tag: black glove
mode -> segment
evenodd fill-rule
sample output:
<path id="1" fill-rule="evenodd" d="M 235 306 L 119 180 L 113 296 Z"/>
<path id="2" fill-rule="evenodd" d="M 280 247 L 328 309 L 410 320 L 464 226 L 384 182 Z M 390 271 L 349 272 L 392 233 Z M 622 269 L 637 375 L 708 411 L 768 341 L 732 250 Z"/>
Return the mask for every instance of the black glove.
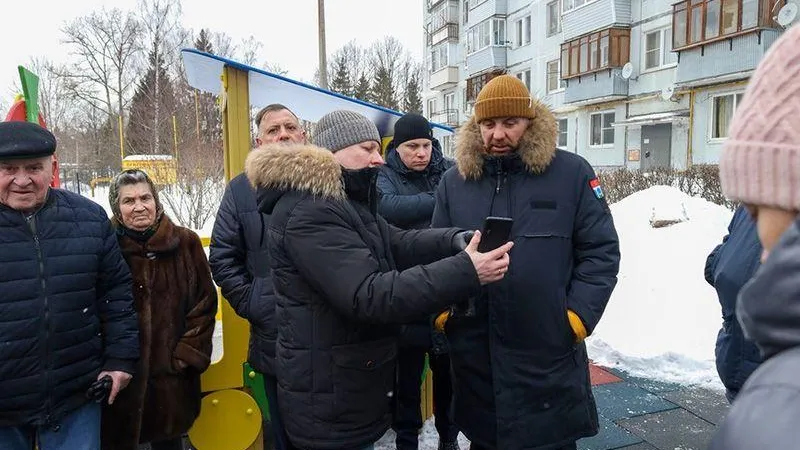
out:
<path id="1" fill-rule="evenodd" d="M 94 382 L 89 388 L 86 392 L 86 397 L 91 400 L 97 403 L 101 403 L 107 398 L 110 393 L 113 383 L 112 379 L 108 374 L 102 378 Z"/>
<path id="2" fill-rule="evenodd" d="M 474 235 L 474 231 L 463 231 L 455 234 L 452 240 L 452 244 L 454 251 L 459 252 L 465 250 Z"/>

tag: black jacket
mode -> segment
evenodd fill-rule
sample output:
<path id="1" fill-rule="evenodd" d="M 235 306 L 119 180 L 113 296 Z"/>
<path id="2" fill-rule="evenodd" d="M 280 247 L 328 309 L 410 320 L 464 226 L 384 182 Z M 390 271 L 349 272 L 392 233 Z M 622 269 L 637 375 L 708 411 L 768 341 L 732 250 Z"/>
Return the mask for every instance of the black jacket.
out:
<path id="1" fill-rule="evenodd" d="M 273 278 L 277 299 L 278 334 L 276 360 L 280 408 L 287 433 L 296 446 L 317 449 L 361 448 L 378 440 L 391 425 L 390 403 L 393 389 L 396 349 L 396 323 L 444 308 L 452 298 L 468 295 L 479 288 L 478 278 L 468 255 L 462 252 L 454 256 L 453 238 L 458 229 L 401 231 L 392 227 L 376 214 L 375 170 L 343 171 L 329 151 L 311 146 L 269 147 L 250 153 L 245 169 L 251 181 L 260 186 L 260 203 L 271 216 L 268 237 Z"/>
<path id="2" fill-rule="evenodd" d="M 138 325 L 131 292 L 131 278 L 129 269 L 122 256 L 108 216 L 102 207 L 81 196 L 59 189 L 51 189 L 45 204 L 29 220 L 19 211 L 0 204 L 0 356 L 0 427 L 10 426 L 55 424 L 65 415 L 87 403 L 85 393 L 101 370 L 120 370 L 133 373 L 139 354 Z"/>
<path id="3" fill-rule="evenodd" d="M 256 202 L 255 191 L 249 184 L 245 174 L 240 174 L 231 181 L 226 189 L 217 214 L 213 230 L 209 253 L 209 260 L 215 282 L 221 287 L 222 294 L 239 316 L 249 321 L 251 327 L 248 360 L 256 371 L 274 376 L 275 342 L 276 337 L 275 316 L 275 299 L 269 267 L 269 255 L 266 239 L 266 229 L 270 217 L 259 211 Z"/>
<path id="4" fill-rule="evenodd" d="M 454 421 L 471 441 L 486 447 L 507 450 L 559 448 L 598 431 L 598 417 L 590 383 L 586 346 L 577 343 L 568 319 L 568 309 L 577 314 L 590 334 L 600 320 L 617 280 L 620 257 L 618 239 L 612 217 L 590 165 L 580 156 L 555 149 L 556 120 L 546 106 L 536 103 L 536 114 L 513 156 L 486 158 L 478 125 L 473 118 L 458 131 L 457 167 L 448 171 L 440 182 L 432 225 L 479 229 L 488 215 L 514 218 L 509 271 L 503 280 L 484 287 L 481 297 L 465 303 L 469 306 L 456 308 L 446 324 L 454 381 Z"/>
<path id="5" fill-rule="evenodd" d="M 782 237 L 753 279 L 742 288 L 737 305 L 737 314 L 746 337 L 755 342 L 765 359 L 744 384 L 724 421 L 720 426 L 710 446 L 710 450 L 744 450 L 755 449 L 764 450 L 793 449 L 798 447 L 798 418 L 800 414 L 800 319 L 800 228 L 800 221 L 795 221 Z"/>
<path id="6" fill-rule="evenodd" d="M 386 153 L 386 164 L 382 167 L 377 180 L 379 195 L 378 212 L 391 224 L 403 229 L 429 229 L 435 205 L 434 193 L 444 172 L 454 165 L 454 161 L 444 158 L 438 141 L 434 139 L 432 143 L 432 150 L 430 163 L 424 171 L 409 170 L 402 161 L 393 141 L 389 143 Z M 423 317 L 401 327 L 400 344 L 424 348 L 432 348 L 436 354 L 446 353 L 447 348 L 446 340 L 443 333 L 435 331 L 431 324 L 434 317 Z"/>
<path id="7" fill-rule="evenodd" d="M 716 365 L 719 375 L 731 399 L 735 396 L 749 376 L 759 365 L 762 359 L 757 348 L 753 342 L 745 338 L 735 314 L 736 302 L 740 290 L 752 277 L 758 268 L 762 249 L 757 233 L 756 225 L 744 207 L 739 207 L 733 217 L 729 227 L 729 233 L 707 258 L 705 273 L 705 278 L 716 290 L 722 311 L 723 325 L 718 334 L 716 345 Z"/>

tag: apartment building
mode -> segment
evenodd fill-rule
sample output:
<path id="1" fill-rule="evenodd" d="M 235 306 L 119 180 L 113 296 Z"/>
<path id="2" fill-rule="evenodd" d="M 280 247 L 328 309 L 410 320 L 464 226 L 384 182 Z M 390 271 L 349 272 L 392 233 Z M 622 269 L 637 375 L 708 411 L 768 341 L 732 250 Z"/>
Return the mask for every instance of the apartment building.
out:
<path id="1" fill-rule="evenodd" d="M 509 73 L 524 81 L 534 95 L 550 105 L 559 119 L 559 147 L 580 154 L 596 167 L 648 168 L 670 166 L 681 169 L 693 164 L 716 164 L 728 126 L 749 78 L 762 56 L 784 29 L 774 18 L 788 0 L 425 0 L 428 73 L 425 86 L 425 113 L 435 121 L 458 127 L 470 116 L 477 93 L 494 75 Z M 443 143 L 447 152 L 453 149 L 452 138 Z"/>

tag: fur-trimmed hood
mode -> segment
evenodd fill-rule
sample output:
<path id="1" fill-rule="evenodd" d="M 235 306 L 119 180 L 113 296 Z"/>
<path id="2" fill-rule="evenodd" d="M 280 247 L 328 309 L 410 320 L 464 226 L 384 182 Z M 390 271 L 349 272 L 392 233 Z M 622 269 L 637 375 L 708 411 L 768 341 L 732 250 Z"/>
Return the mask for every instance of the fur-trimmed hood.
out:
<path id="1" fill-rule="evenodd" d="M 532 99 L 535 118 L 530 119 L 530 124 L 520 141 L 518 153 L 525 167 L 532 173 L 542 173 L 549 165 L 555 154 L 558 128 L 556 118 L 547 106 L 537 100 Z M 484 163 L 486 156 L 479 126 L 473 115 L 459 130 L 456 139 L 456 162 L 459 173 L 466 179 L 478 179 L 482 177 Z"/>
<path id="2" fill-rule="evenodd" d="M 250 183 L 254 188 L 282 193 L 290 190 L 302 191 L 318 197 L 336 199 L 346 199 L 342 176 L 342 168 L 330 151 L 317 146 L 301 144 L 288 146 L 280 144 L 269 144 L 254 150 L 248 155 L 245 164 L 245 173 Z"/>

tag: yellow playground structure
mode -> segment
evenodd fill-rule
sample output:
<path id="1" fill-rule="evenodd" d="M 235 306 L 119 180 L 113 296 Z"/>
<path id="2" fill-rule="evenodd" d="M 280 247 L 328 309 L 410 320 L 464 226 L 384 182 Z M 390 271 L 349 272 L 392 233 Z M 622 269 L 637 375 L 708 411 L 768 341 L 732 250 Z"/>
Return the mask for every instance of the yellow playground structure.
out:
<path id="1" fill-rule="evenodd" d="M 363 114 L 376 123 L 385 145 L 389 142 L 395 121 L 403 114 L 382 107 L 334 93 L 230 60 L 191 49 L 184 49 L 182 54 L 188 80 L 191 86 L 202 91 L 218 95 L 222 115 L 225 177 L 228 181 L 243 171 L 244 161 L 251 148 L 251 108 L 277 102 L 286 105 L 302 119 L 315 122 L 326 113 L 338 109 L 349 109 Z M 198 450 L 251 450 L 262 449 L 262 415 L 267 413 L 267 401 L 259 375 L 246 364 L 249 335 L 249 326 L 220 295 L 220 305 L 217 325 L 222 331 L 222 355 L 202 376 L 202 389 L 204 393 L 200 415 L 189 433 L 192 446 Z M 427 370 L 424 376 L 422 413 L 425 420 L 432 415 L 431 391 L 432 387 L 430 374 Z M 435 138 L 452 134 L 453 130 L 442 125 L 432 123 Z M 148 161 L 165 169 L 165 182 L 170 176 L 169 161 Z M 208 246 L 210 239 L 204 238 L 204 246 Z"/>

